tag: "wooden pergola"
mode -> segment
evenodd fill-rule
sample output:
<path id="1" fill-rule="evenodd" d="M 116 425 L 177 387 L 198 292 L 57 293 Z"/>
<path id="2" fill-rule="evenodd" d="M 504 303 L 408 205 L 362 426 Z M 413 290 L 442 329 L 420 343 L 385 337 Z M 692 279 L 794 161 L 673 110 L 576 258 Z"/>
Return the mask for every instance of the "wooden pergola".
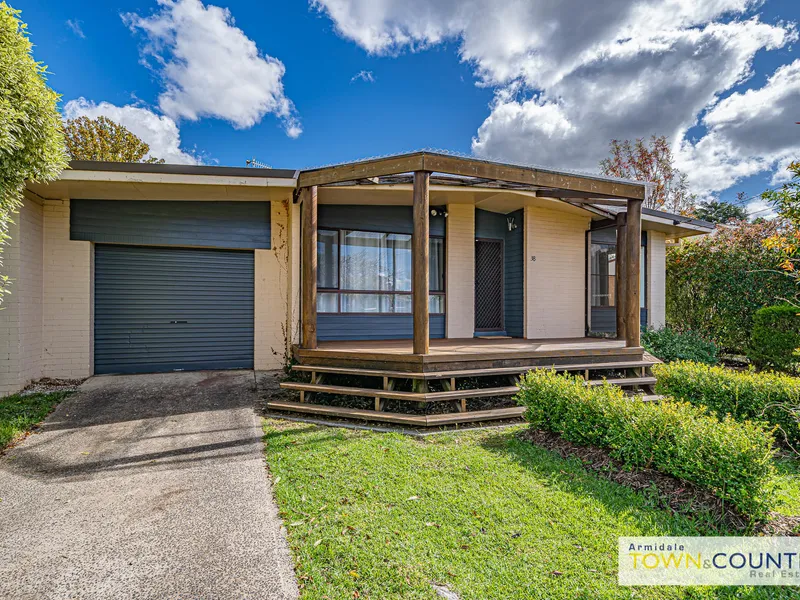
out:
<path id="1" fill-rule="evenodd" d="M 425 151 L 302 171 L 299 175 L 297 185 L 302 206 L 301 232 L 302 238 L 302 348 L 317 349 L 317 205 L 318 187 L 349 183 L 377 183 L 381 177 L 408 174 L 413 176 L 412 297 L 413 325 L 413 354 L 429 354 L 429 188 L 432 173 L 458 176 L 460 185 L 505 188 L 532 192 L 541 197 L 557 198 L 576 205 L 625 205 L 627 210 L 618 215 L 616 223 L 618 240 L 616 268 L 617 336 L 625 339 L 627 347 L 640 347 L 640 302 L 639 293 L 641 221 L 642 205 L 648 191 L 645 184 L 460 157 Z"/>

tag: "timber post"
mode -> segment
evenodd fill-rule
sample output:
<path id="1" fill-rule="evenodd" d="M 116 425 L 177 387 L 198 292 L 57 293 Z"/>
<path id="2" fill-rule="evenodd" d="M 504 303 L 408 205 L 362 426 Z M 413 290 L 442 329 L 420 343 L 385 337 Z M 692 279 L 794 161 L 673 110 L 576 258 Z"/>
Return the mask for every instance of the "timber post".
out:
<path id="1" fill-rule="evenodd" d="M 312 186 L 300 189 L 302 205 L 302 217 L 301 222 L 302 232 L 302 347 L 306 349 L 317 349 L 317 186 Z"/>
<path id="2" fill-rule="evenodd" d="M 626 339 L 626 322 L 625 301 L 627 294 L 627 277 L 625 257 L 627 253 L 626 244 L 626 213 L 619 213 L 616 217 L 616 243 L 615 266 L 615 296 L 616 318 L 616 338 L 622 340 Z"/>
<path id="3" fill-rule="evenodd" d="M 413 354 L 429 354 L 429 192 L 430 172 L 424 171 L 414 171 L 413 192 L 413 227 L 412 250 L 412 300 L 413 322 Z"/>
<path id="4" fill-rule="evenodd" d="M 628 199 L 628 205 L 625 230 L 626 230 L 625 258 L 627 275 L 626 279 L 625 310 L 626 320 L 625 327 L 626 347 L 640 347 L 640 268 L 642 200 Z"/>

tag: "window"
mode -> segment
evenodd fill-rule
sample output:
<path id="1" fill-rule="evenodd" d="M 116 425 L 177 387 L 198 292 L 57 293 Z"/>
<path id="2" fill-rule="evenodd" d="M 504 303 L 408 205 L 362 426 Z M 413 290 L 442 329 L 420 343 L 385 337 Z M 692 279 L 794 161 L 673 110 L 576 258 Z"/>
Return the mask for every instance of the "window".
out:
<path id="1" fill-rule="evenodd" d="M 616 305 L 615 290 L 616 244 L 592 244 L 591 246 L 591 299 L 593 307 L 612 307 Z"/>
<path id="2" fill-rule="evenodd" d="M 318 299 L 318 312 L 325 313 L 411 314 L 411 290 L 412 280 L 411 235 L 350 230 L 319 230 L 317 248 L 318 267 L 317 271 Z M 444 313 L 444 239 L 431 237 L 429 255 L 429 309 L 432 314 Z"/>
<path id="3" fill-rule="evenodd" d="M 616 251 L 616 243 L 591 243 L 590 248 L 590 265 L 591 307 L 616 307 L 615 289 Z M 640 308 L 646 308 L 646 247 L 642 246 L 640 257 Z"/>

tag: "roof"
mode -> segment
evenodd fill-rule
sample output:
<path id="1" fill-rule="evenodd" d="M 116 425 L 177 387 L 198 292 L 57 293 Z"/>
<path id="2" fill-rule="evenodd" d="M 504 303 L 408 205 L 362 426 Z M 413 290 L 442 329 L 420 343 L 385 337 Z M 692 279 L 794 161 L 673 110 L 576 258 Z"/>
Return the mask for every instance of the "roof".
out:
<path id="1" fill-rule="evenodd" d="M 586 174 L 568 170 L 556 170 L 551 168 L 492 161 L 429 150 L 420 150 L 415 152 L 368 159 L 300 171 L 297 183 L 298 188 L 346 183 L 359 183 L 365 180 L 420 171 L 472 179 L 473 185 L 492 183 L 527 186 L 526 191 L 542 192 L 552 197 L 567 198 L 645 199 L 649 185 L 643 182 Z"/>
<path id="2" fill-rule="evenodd" d="M 74 160 L 69 163 L 71 169 L 75 170 L 120 172 L 131 173 L 173 174 L 184 175 L 203 175 L 237 177 L 255 177 L 297 179 L 298 171 L 290 169 L 280 169 L 197 165 L 119 162 L 91 161 L 82 161 Z"/>

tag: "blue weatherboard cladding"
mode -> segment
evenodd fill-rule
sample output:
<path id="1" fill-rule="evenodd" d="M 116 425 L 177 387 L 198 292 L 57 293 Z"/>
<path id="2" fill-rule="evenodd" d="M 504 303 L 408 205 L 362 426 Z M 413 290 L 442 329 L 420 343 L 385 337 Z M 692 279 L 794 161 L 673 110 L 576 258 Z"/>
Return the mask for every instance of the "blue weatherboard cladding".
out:
<path id="1" fill-rule="evenodd" d="M 346 229 L 392 233 L 413 234 L 413 209 L 409 206 L 343 205 L 332 205 L 320 204 L 318 208 L 318 229 Z M 413 338 L 413 318 L 411 314 L 381 315 L 346 314 L 329 314 L 319 313 L 317 319 L 317 336 L 320 341 L 334 340 L 409 339 Z M 445 338 L 445 315 L 431 315 L 430 320 L 430 339 Z M 429 218 L 430 236 L 445 236 L 445 218 L 440 216 Z"/>
<path id="2" fill-rule="evenodd" d="M 413 335 L 413 316 L 409 314 L 383 315 L 345 314 L 318 314 L 317 323 L 317 336 L 319 340 L 373 340 L 396 339 L 411 339 Z M 430 334 L 431 339 L 445 338 L 445 315 L 432 315 L 429 320 Z"/>
<path id="3" fill-rule="evenodd" d="M 523 228 L 524 211 L 520 210 L 507 214 L 502 214 L 476 209 L 475 214 L 475 237 L 485 239 L 499 239 L 504 241 L 504 303 L 505 331 L 501 333 L 514 337 L 523 337 L 524 298 L 523 281 L 524 262 L 523 257 Z M 514 219 L 517 228 L 509 232 L 508 226 L 508 219 Z"/>
<path id="4" fill-rule="evenodd" d="M 342 205 L 335 205 L 319 204 L 318 209 L 318 229 L 345 229 L 391 233 L 413 234 L 413 210 L 411 206 Z M 434 217 L 429 218 L 430 236 L 445 236 L 445 218 L 441 216 Z"/>
<path id="5" fill-rule="evenodd" d="M 161 246 L 196 246 L 235 249 L 270 249 L 271 236 L 270 202 L 239 202 L 104 200 L 75 199 L 70 202 L 70 239 L 97 242 Z"/>
<path id="6" fill-rule="evenodd" d="M 254 334 L 254 252 L 248 251 L 151 247 L 97 244 L 95 248 L 95 276 L 94 353 L 96 374 L 162 372 L 178 370 L 253 368 Z"/>
<path id="7" fill-rule="evenodd" d="M 616 333 L 616 307 L 591 307 L 591 331 L 601 333 Z M 616 243 L 616 231 L 615 227 L 610 227 L 591 232 L 591 242 L 596 243 Z M 640 318 L 642 327 L 645 327 L 647 323 L 647 309 L 642 307 Z M 647 246 L 647 234 L 644 230 L 642 233 L 642 246 Z"/>
<path id="8" fill-rule="evenodd" d="M 616 333 L 616 307 L 592 307 L 591 320 L 591 331 L 601 333 Z M 642 307 L 640 316 L 641 322 L 641 326 L 645 328 L 647 321 L 647 309 Z"/>
<path id="9" fill-rule="evenodd" d="M 509 231 L 506 225 L 504 269 L 505 273 L 505 296 L 504 300 L 505 308 L 505 326 L 507 335 L 514 337 L 523 337 L 524 333 L 524 286 L 524 255 L 524 229 L 523 224 L 524 210 L 519 210 L 506 215 L 506 218 L 513 218 L 516 229 Z"/>

